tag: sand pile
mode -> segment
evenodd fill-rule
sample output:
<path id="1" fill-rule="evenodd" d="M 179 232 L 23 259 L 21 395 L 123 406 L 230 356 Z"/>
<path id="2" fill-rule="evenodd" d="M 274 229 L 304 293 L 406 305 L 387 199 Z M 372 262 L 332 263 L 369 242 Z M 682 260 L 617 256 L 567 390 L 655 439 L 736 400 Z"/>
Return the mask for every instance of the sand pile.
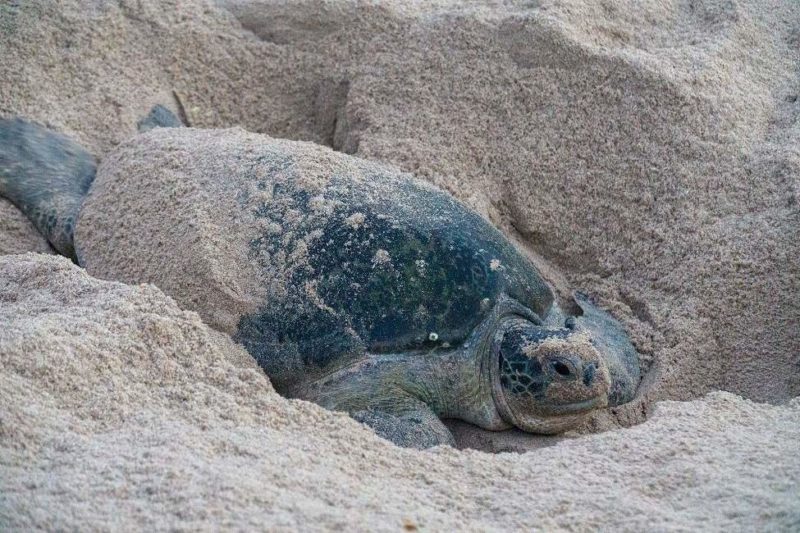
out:
<path id="1" fill-rule="evenodd" d="M 50 245 L 27 218 L 24 214 L 19 211 L 16 207 L 4 198 L 0 198 L 0 255 L 24 253 L 28 251 L 42 253 L 52 253 Z"/>
<path id="2" fill-rule="evenodd" d="M 285 400 L 272 391 L 268 381 L 241 349 L 203 324 L 196 313 L 183 311 L 153 285 L 132 286 L 96 280 L 64 258 L 40 255 L 0 256 L 0 366 L 0 466 L 0 522 L 4 529 L 144 528 L 282 528 L 325 529 L 337 527 L 395 530 L 413 525 L 436 529 L 477 529 L 602 527 L 607 529 L 680 528 L 788 528 L 796 526 L 800 517 L 796 503 L 800 460 L 795 452 L 800 433 L 800 402 L 779 407 L 753 403 L 725 393 L 716 393 L 696 402 L 660 402 L 650 420 L 638 427 L 571 440 L 527 455 L 462 452 L 446 447 L 427 452 L 396 448 L 347 417 L 305 402 Z"/>
<path id="3" fill-rule="evenodd" d="M 195 127 L 243 127 L 277 137 L 306 140 L 410 170 L 457 195 L 519 241 L 561 293 L 574 288 L 586 289 L 625 323 L 649 371 L 639 403 L 594 421 L 597 429 L 640 421 L 655 404 L 651 419 L 637 427 L 563 442 L 520 458 L 440 450 L 427 455 L 392 448 L 344 418 L 270 394 L 262 376 L 240 385 L 225 354 L 241 353 L 152 289 L 103 284 L 54 259 L 5 259 L 0 312 L 17 326 L 3 337 L 1 374 L 3 465 L 0 518 L 21 526 L 53 520 L 67 526 L 117 518 L 120 525 L 285 524 L 351 525 L 366 518 L 397 526 L 404 519 L 440 527 L 477 526 L 682 526 L 797 527 L 797 400 L 782 407 L 755 404 L 710 390 L 725 389 L 755 400 L 782 403 L 800 394 L 800 75 L 800 3 L 730 0 L 701 2 L 561 1 L 487 3 L 420 2 L 204 0 L 124 3 L 34 0 L 0 6 L 0 116 L 24 115 L 72 136 L 102 159 L 135 131 L 136 122 L 155 102 L 170 106 Z M 47 249 L 14 210 L 0 201 L 0 246 L 5 253 Z M 96 302 L 140 297 L 139 290 L 154 298 L 149 313 L 166 331 L 141 333 L 127 303 L 88 312 Z M 31 353 L 57 353 L 57 375 L 33 364 Z M 186 342 L 202 355 L 194 367 L 184 359 Z M 87 297 L 56 322 L 57 307 Z M 223 288 L 229 271 L 218 263 L 215 281 Z M 176 201 L 175 218 L 198 215 Z M 23 271 L 40 290 L 36 301 Z M 487 448 L 517 445 L 493 440 Z M 697 398 L 692 403 L 652 402 Z"/>

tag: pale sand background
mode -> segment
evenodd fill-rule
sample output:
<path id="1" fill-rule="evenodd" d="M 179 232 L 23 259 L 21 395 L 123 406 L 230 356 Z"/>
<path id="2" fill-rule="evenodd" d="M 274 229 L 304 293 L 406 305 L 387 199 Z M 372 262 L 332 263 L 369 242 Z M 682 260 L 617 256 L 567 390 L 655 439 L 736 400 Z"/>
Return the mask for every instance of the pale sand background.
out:
<path id="1" fill-rule="evenodd" d="M 600 415 L 584 431 L 651 419 L 639 426 L 562 442 L 522 457 L 447 450 L 423 453 L 392 448 L 342 416 L 277 397 L 256 370 L 235 370 L 230 356 L 245 364 L 241 353 L 153 289 L 103 284 L 56 259 L 5 258 L 0 279 L 0 337 L 0 462 L 0 524 L 77 526 L 102 519 L 109 525 L 333 525 L 401 527 L 403 517 L 430 526 L 682 527 L 799 527 L 798 401 L 782 406 L 757 405 L 722 393 L 682 404 L 655 400 L 689 400 L 721 388 L 755 400 L 782 403 L 800 394 L 800 99 L 800 4 L 792 2 L 539 2 L 507 3 L 227 2 L 230 12 L 211 2 L 154 2 L 30 2 L 0 5 L 0 115 L 25 115 L 77 138 L 100 158 L 134 132 L 136 120 L 158 101 L 178 110 L 177 93 L 193 126 L 239 126 L 281 137 L 317 141 L 356 155 L 396 164 L 449 190 L 488 217 L 528 250 L 558 289 L 581 288 L 593 293 L 624 322 L 650 369 L 637 405 Z M 1 252 L 49 249 L 10 206 L 0 202 Z M 494 439 L 488 449 L 533 447 Z"/>

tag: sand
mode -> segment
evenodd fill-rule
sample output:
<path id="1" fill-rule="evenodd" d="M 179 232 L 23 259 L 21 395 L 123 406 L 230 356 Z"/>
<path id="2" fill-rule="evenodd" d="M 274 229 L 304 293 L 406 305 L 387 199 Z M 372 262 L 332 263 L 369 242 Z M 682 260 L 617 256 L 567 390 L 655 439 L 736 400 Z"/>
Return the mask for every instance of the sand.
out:
<path id="1" fill-rule="evenodd" d="M 22 212 L 17 209 L 13 204 L 4 198 L 0 198 L 0 255 L 25 253 L 23 252 L 53 253 L 49 244 Z"/>
<path id="2" fill-rule="evenodd" d="M 541 448 L 523 456 L 440 450 L 422 454 L 390 447 L 344 417 L 276 397 L 261 377 L 258 386 L 219 385 L 226 416 L 243 417 L 242 428 L 216 415 L 215 406 L 186 407 L 210 361 L 224 361 L 236 347 L 197 340 L 215 337 L 154 289 L 103 284 L 48 258 L 5 259 L 0 314 L 23 324 L 4 333 L 0 358 L 20 359 L 17 343 L 29 340 L 22 353 L 67 353 L 86 369 L 32 370 L 32 360 L 2 366 L 3 416 L 23 433 L 2 432 L 3 467 L 0 518 L 14 525 L 211 527 L 215 524 L 329 528 L 338 525 L 397 528 L 405 518 L 432 528 L 565 527 L 792 529 L 798 528 L 797 399 L 800 389 L 800 126 L 800 4 L 776 1 L 640 2 L 623 1 L 457 2 L 188 1 L 120 3 L 36 0 L 0 6 L 0 116 L 24 115 L 74 137 L 102 160 L 135 132 L 136 121 L 155 103 L 164 103 L 198 127 L 233 127 L 316 143 L 410 171 L 453 193 L 497 225 L 529 253 L 563 297 L 575 287 L 589 292 L 626 325 L 649 371 L 635 404 L 603 413 L 578 437 L 562 441 L 466 432 L 460 442 L 492 450 Z M 94 292 L 100 301 L 133 298 L 136 290 L 149 291 L 170 333 L 142 342 L 139 359 L 126 350 L 140 332 L 113 306 L 93 315 L 94 304 L 56 305 Z M 46 251 L 17 212 L 0 202 L 2 252 Z M 162 356 L 178 380 L 167 399 L 147 354 Z M 183 326 L 194 331 L 199 367 L 184 371 Z M 41 304 L 27 303 L 26 272 L 39 272 Z M 268 397 L 277 430 L 245 407 Z M 102 406 L 87 423 L 83 404 Z M 116 367 L 85 363 L 107 355 Z M 591 436 L 585 432 L 641 424 Z M 176 201 L 173 217 L 188 216 Z"/>
<path id="3" fill-rule="evenodd" d="M 54 529 L 193 529 L 236 528 L 325 530 L 335 528 L 392 530 L 405 529 L 628 529 L 795 529 L 800 521 L 797 499 L 800 464 L 796 449 L 800 431 L 800 404 L 796 399 L 784 406 L 757 404 L 728 393 L 714 393 L 693 402 L 660 402 L 647 422 L 635 427 L 566 441 L 531 453 L 495 455 L 440 447 L 426 453 L 394 447 L 347 417 L 306 402 L 286 400 L 273 392 L 267 379 L 240 348 L 202 323 L 196 313 L 184 311 L 152 284 L 135 286 L 96 280 L 62 257 L 32 255 L 0 257 L 1 296 L 0 391 L 5 401 L 0 406 L 0 522 L 5 530 Z"/>

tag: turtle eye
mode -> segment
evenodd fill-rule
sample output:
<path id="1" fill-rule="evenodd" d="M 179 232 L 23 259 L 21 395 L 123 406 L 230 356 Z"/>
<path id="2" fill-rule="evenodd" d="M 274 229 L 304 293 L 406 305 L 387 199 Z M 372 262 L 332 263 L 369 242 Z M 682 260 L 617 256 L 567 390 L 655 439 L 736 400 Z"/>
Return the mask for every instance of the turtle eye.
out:
<path id="1" fill-rule="evenodd" d="M 548 357 L 547 363 L 551 369 L 553 377 L 558 380 L 574 380 L 580 372 L 581 367 L 581 363 L 579 358 L 575 356 L 560 355 Z"/>
<path id="2" fill-rule="evenodd" d="M 560 375 L 566 377 L 570 375 L 571 374 L 570 370 L 568 366 L 562 362 L 555 362 L 553 365 L 554 370 Z"/>
<path id="3" fill-rule="evenodd" d="M 570 330 L 574 330 L 576 326 L 576 321 L 575 317 L 567 317 L 564 323 L 564 327 Z"/>

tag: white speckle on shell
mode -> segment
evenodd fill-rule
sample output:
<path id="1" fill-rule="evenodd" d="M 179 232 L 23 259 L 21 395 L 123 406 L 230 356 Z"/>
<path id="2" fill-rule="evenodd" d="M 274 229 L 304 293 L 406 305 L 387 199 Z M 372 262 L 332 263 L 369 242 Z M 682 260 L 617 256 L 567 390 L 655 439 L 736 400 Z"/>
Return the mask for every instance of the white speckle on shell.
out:
<path id="1" fill-rule="evenodd" d="M 491 271 L 496 271 L 502 268 L 502 266 L 501 262 L 497 259 L 492 259 L 490 262 L 490 267 Z"/>
<path id="2" fill-rule="evenodd" d="M 434 332 L 430 332 L 428 336 L 428 339 L 433 342 L 437 341 L 439 337 L 438 333 Z"/>
<path id="3" fill-rule="evenodd" d="M 373 265 L 384 265 L 390 263 L 391 257 L 388 251 L 384 249 L 378 249 L 374 255 L 373 260 Z"/>
<path id="4" fill-rule="evenodd" d="M 345 223 L 349 226 L 354 229 L 358 229 L 364 223 L 365 219 L 365 214 L 358 212 L 351 215 L 345 219 Z"/>
<path id="5" fill-rule="evenodd" d="M 334 212 L 336 207 L 340 202 L 328 199 L 321 195 L 318 195 L 310 199 L 309 206 L 313 212 L 330 217 Z"/>

